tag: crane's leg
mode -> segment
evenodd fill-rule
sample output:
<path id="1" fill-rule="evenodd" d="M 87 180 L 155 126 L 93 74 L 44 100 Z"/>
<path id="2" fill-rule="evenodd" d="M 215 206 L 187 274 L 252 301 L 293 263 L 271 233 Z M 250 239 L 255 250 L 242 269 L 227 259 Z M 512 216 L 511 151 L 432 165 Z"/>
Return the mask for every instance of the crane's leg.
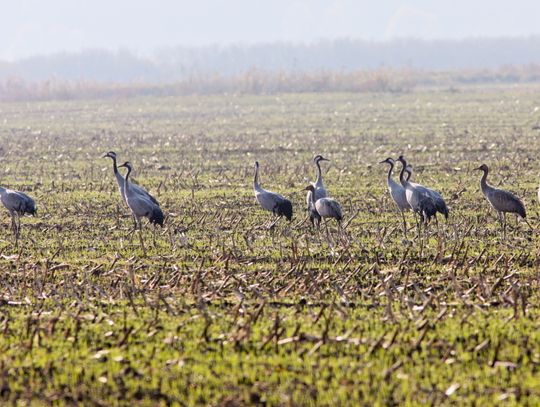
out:
<path id="1" fill-rule="evenodd" d="M 143 249 L 144 254 L 146 255 L 146 250 L 142 234 L 142 224 L 141 219 L 137 217 L 136 219 L 137 221 L 138 229 L 140 240 L 141 246 Z"/>
<path id="2" fill-rule="evenodd" d="M 506 238 L 506 213 L 504 212 L 502 212 L 503 224 L 503 238 L 507 239 Z"/>
<path id="3" fill-rule="evenodd" d="M 403 222 L 403 230 L 405 238 L 407 238 L 407 228 L 406 219 L 404 213 L 404 211 L 400 211 L 401 213 L 402 218 Z"/>

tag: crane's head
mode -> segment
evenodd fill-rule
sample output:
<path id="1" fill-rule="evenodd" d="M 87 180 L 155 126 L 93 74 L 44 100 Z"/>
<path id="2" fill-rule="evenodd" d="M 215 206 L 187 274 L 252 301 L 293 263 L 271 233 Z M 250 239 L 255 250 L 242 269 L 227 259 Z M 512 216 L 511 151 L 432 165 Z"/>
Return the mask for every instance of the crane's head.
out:
<path id="1" fill-rule="evenodd" d="M 481 171 L 488 172 L 488 166 L 485 164 L 483 164 L 477 168 L 475 168 L 475 170 L 479 170 Z"/>
<path id="2" fill-rule="evenodd" d="M 402 164 L 406 166 L 407 164 L 407 163 L 403 155 L 400 155 L 398 158 L 398 162 L 399 160 Z"/>
<path id="3" fill-rule="evenodd" d="M 311 184 L 309 185 L 305 188 L 302 190 L 306 191 L 309 191 L 314 192 L 315 190 L 315 189 L 314 185 Z"/>
<path id="4" fill-rule="evenodd" d="M 105 154 L 102 158 L 107 158 L 116 159 L 117 157 L 116 153 L 113 151 L 109 151 L 109 152 Z"/>
<path id="5" fill-rule="evenodd" d="M 378 163 L 382 164 L 387 163 L 391 165 L 394 165 L 395 164 L 395 160 L 390 157 L 388 157 L 388 158 Z"/>
<path id="6" fill-rule="evenodd" d="M 131 171 L 132 170 L 132 166 L 130 162 L 127 161 L 125 162 L 121 165 L 117 166 L 120 168 L 120 167 L 124 167 Z"/>
<path id="7" fill-rule="evenodd" d="M 330 160 L 325 158 L 321 155 L 316 155 L 313 159 L 314 163 L 317 163 L 321 161 L 330 161 Z"/>
<path id="8" fill-rule="evenodd" d="M 259 168 L 259 163 L 257 160 L 255 163 L 255 168 Z"/>

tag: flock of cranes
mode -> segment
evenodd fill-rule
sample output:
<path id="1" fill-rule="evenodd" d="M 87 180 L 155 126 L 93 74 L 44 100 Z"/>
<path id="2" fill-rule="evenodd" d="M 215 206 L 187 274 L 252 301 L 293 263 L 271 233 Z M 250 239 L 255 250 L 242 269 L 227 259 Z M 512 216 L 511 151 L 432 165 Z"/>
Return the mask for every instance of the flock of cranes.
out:
<path id="1" fill-rule="evenodd" d="M 437 213 L 442 214 L 448 220 L 449 210 L 441 194 L 434 190 L 410 181 L 414 170 L 401 155 L 396 161 L 390 157 L 379 163 L 388 165 L 387 184 L 390 195 L 402 217 L 403 223 L 403 233 L 407 232 L 405 212 L 412 210 L 416 217 L 419 234 L 422 225 L 427 225 L 433 217 L 437 223 Z M 118 167 L 116 152 L 110 151 L 102 157 L 112 159 L 113 171 L 121 198 L 131 212 L 136 230 L 142 231 L 142 218 L 147 218 L 151 224 L 164 226 L 164 214 L 158 201 L 142 187 L 131 182 L 129 178 L 133 168 L 128 161 Z M 320 162 L 329 160 L 320 155 L 316 155 L 313 160 L 316 170 L 316 180 L 305 188 L 307 209 L 310 221 L 314 227 L 319 228 L 322 219 L 326 225 L 327 220 L 335 219 L 340 229 L 343 218 L 342 208 L 336 200 L 328 196 L 328 192 L 324 185 Z M 524 204 L 519 198 L 510 192 L 490 186 L 487 182 L 489 170 L 486 164 L 475 169 L 483 172 L 480 183 L 481 190 L 490 204 L 497 213 L 505 236 L 506 230 L 506 213 L 515 213 L 527 222 Z M 280 218 L 284 217 L 291 222 L 293 215 L 293 206 L 291 201 L 280 194 L 265 189 L 260 185 L 259 163 L 255 162 L 253 188 L 256 200 L 263 209 L 272 213 L 273 218 L 268 228 L 273 227 Z M 20 232 L 20 217 L 26 214 L 35 215 L 37 211 L 35 201 L 23 192 L 0 187 L 0 200 L 11 216 L 11 229 L 18 240 Z M 397 161 L 400 162 L 399 183 L 391 177 Z M 128 170 L 123 177 L 118 170 L 123 167 Z M 141 245 L 144 246 L 141 233 Z"/>

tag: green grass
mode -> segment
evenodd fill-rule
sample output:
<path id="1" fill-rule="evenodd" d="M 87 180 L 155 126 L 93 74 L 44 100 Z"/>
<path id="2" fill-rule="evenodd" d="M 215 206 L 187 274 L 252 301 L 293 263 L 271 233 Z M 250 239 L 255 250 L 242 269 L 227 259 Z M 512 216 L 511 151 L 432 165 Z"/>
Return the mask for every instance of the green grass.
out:
<path id="1" fill-rule="evenodd" d="M 523 197 L 532 226 L 540 226 L 537 198 L 540 146 L 536 126 L 540 120 L 538 88 L 503 88 L 493 89 L 466 89 L 460 92 L 426 91 L 403 94 L 302 94 L 259 96 L 226 96 L 0 104 L 0 185 L 24 190 L 38 201 L 38 217 L 23 219 L 22 237 L 17 247 L 10 235 L 7 211 L 0 212 L 0 272 L 0 400 L 5 403 L 47 404 L 162 405 L 305 405 L 534 404 L 540 395 L 539 269 L 540 237 L 525 224 L 512 222 L 507 238 L 503 240 L 497 220 L 478 188 L 479 172 L 470 171 L 484 161 L 491 168 L 490 183 L 512 190 Z M 415 238 L 412 214 L 406 215 L 411 231 L 404 241 L 400 219 L 385 188 L 386 169 L 377 162 L 403 153 L 415 167 L 414 180 L 441 191 L 451 210 L 450 222 L 431 227 L 423 243 Z M 136 179 L 158 198 L 168 217 L 164 230 L 145 226 L 146 253 L 141 247 L 128 212 L 120 200 L 109 161 L 100 157 L 111 149 L 134 164 Z M 332 160 L 322 166 L 327 189 L 343 206 L 347 226 L 341 237 L 331 224 L 331 238 L 311 232 L 304 220 L 304 186 L 315 178 L 311 158 L 319 152 Z M 262 226 L 270 217 L 255 204 L 251 187 L 254 160 L 260 161 L 262 186 L 292 198 L 295 211 L 294 223 L 281 222 L 271 231 Z"/>

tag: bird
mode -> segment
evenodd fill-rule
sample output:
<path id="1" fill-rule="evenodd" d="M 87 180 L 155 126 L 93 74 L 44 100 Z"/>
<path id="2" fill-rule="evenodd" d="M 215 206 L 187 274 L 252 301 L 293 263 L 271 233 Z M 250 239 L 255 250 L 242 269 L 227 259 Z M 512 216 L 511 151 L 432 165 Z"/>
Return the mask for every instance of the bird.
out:
<path id="1" fill-rule="evenodd" d="M 474 170 L 484 171 L 480 181 L 480 184 L 482 192 L 492 207 L 497 211 L 499 219 L 503 228 L 503 236 L 506 236 L 506 213 L 514 213 L 519 216 L 527 222 L 526 217 L 526 212 L 525 207 L 520 198 L 508 191 L 495 188 L 487 183 L 487 178 L 489 171 L 487 164 L 483 164 Z"/>
<path id="2" fill-rule="evenodd" d="M 400 184 L 404 187 L 407 201 L 414 213 L 419 214 L 421 222 L 417 224 L 420 230 L 420 223 L 428 224 L 430 219 L 436 215 L 437 210 L 436 205 L 431 195 L 427 192 L 427 188 L 423 187 L 418 184 L 414 184 L 405 179 L 404 175 L 406 171 L 407 163 L 404 157 L 400 156 L 398 159 L 402 164 L 402 168 L 400 174 Z"/>
<path id="3" fill-rule="evenodd" d="M 314 186 L 315 202 L 319 199 L 327 196 L 327 191 L 325 187 L 323 182 L 320 164 L 321 161 L 330 161 L 321 155 L 317 155 L 312 159 L 317 168 L 317 174 L 315 182 L 311 184 Z M 308 190 L 306 197 L 307 208 L 310 218 L 310 220 L 313 226 L 319 226 L 321 218 L 317 211 L 313 206 L 311 198 L 312 192 Z"/>
<path id="4" fill-rule="evenodd" d="M 397 182 L 391 177 L 395 164 L 395 160 L 390 157 L 380 162 L 380 164 L 389 164 L 389 168 L 387 178 L 387 184 L 389 192 L 398 209 L 402 216 L 403 222 L 403 228 L 405 235 L 407 230 L 406 221 L 405 217 L 404 212 L 410 210 L 411 208 L 407 200 L 406 195 L 405 188 L 401 184 Z M 407 180 L 410 178 L 410 174 L 409 173 Z"/>
<path id="5" fill-rule="evenodd" d="M 141 244 L 144 250 L 144 243 L 142 237 L 142 228 L 141 217 L 147 217 L 150 223 L 163 227 L 164 223 L 164 215 L 160 206 L 147 197 L 137 192 L 132 187 L 133 184 L 129 181 L 129 177 L 132 171 L 132 165 L 128 162 L 126 162 L 118 167 L 127 167 L 127 172 L 124 179 L 125 183 L 125 187 L 124 190 L 127 204 L 131 211 L 136 221 L 136 228 L 139 228 Z"/>
<path id="6" fill-rule="evenodd" d="M 117 165 L 117 155 L 114 151 L 110 151 L 101 158 L 111 158 L 113 162 L 113 170 L 118 186 L 121 197 L 125 204 L 127 205 L 127 202 L 124 190 L 124 186 L 125 182 L 124 177 L 119 173 Z M 149 193 L 145 189 L 138 185 L 131 182 L 131 187 L 134 192 L 141 194 L 146 197 L 159 206 L 158 201 Z"/>
<path id="7" fill-rule="evenodd" d="M 273 213 L 272 214 L 277 218 L 268 228 L 272 228 L 279 219 L 284 216 L 290 221 L 293 219 L 293 207 L 291 201 L 285 198 L 281 195 L 271 191 L 266 190 L 260 186 L 259 177 L 259 162 L 255 161 L 255 170 L 253 184 L 253 188 L 256 199 L 262 208 Z"/>
<path id="8" fill-rule="evenodd" d="M 328 197 L 321 198 L 315 201 L 315 187 L 312 183 L 303 190 L 312 192 L 311 198 L 311 202 L 313 206 L 321 218 L 325 220 L 325 226 L 327 217 L 328 218 L 336 220 L 339 228 L 341 227 L 341 222 L 343 218 L 342 210 L 340 205 L 335 199 Z M 328 228 L 327 231 L 328 234 Z"/>
<path id="9" fill-rule="evenodd" d="M 14 235 L 18 238 L 20 231 L 20 216 L 24 216 L 26 214 L 36 215 L 37 211 L 36 205 L 34 200 L 26 194 L 22 192 L 0 187 L 0 199 L 3 205 L 10 213 L 12 222 L 11 227 Z"/>
<path id="10" fill-rule="evenodd" d="M 436 210 L 444 216 L 447 221 L 449 216 L 449 212 L 448 208 L 444 199 L 440 193 L 434 190 L 413 182 L 409 182 L 414 186 L 429 194 L 432 198 L 435 204 Z M 411 178 L 413 170 L 412 166 L 408 163 L 404 171 L 408 174 L 408 181 Z M 435 219 L 437 219 L 435 213 Z"/>

